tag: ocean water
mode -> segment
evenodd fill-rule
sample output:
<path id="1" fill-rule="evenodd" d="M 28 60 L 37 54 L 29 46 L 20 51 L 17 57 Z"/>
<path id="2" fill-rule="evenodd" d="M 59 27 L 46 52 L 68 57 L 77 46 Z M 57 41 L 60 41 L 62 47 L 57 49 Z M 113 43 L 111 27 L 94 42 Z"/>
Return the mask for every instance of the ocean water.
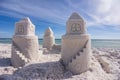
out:
<path id="1" fill-rule="evenodd" d="M 92 47 L 99 48 L 120 48 L 120 39 L 92 39 L 91 41 Z M 0 38 L 0 43 L 11 44 L 12 43 L 12 39 L 10 38 Z M 61 44 L 61 39 L 57 39 L 55 40 L 56 44 Z M 39 44 L 42 45 L 43 41 L 43 39 L 39 39 Z"/>

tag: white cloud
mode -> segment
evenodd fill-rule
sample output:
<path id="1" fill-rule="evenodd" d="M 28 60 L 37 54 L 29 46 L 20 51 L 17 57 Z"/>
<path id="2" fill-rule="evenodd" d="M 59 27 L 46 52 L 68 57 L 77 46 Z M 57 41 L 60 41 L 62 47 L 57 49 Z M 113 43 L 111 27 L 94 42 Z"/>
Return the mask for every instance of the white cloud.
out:
<path id="1" fill-rule="evenodd" d="M 99 4 L 96 11 L 97 14 L 95 15 L 98 16 L 100 18 L 101 22 L 101 23 L 111 25 L 115 25 L 113 26 L 118 25 L 120 25 L 120 12 L 119 7 L 120 9 L 120 0 L 99 0 L 102 2 L 100 3 Z"/>
<path id="2" fill-rule="evenodd" d="M 52 22 L 56 23 L 55 22 L 60 24 L 65 25 L 65 23 L 68 17 L 71 13 L 75 11 L 86 15 L 82 15 L 84 16 L 87 15 L 93 19 L 93 21 L 86 18 L 87 22 L 87 25 L 90 26 L 103 24 L 112 25 L 120 25 L 120 9 L 119 11 L 120 5 L 119 6 L 120 0 L 80 0 L 82 1 L 78 0 L 66 0 L 66 3 L 68 4 L 64 4 L 64 5 L 60 3 L 59 4 L 63 6 L 58 6 L 54 7 L 51 5 L 52 6 L 47 6 L 47 4 L 43 8 L 41 1 L 41 0 L 36 3 L 40 2 L 39 3 L 39 4 L 30 3 L 26 1 L 22 0 L 23 1 L 14 0 L 10 0 L 12 1 L 8 1 L 3 3 L 2 2 L 0 6 L 1 6 L 9 10 L 11 10 L 11 12 L 9 11 L 10 12 L 3 11 L 3 13 L 18 17 L 22 17 L 23 14 L 23 18 L 25 15 L 36 17 L 34 18 L 45 19 L 51 22 Z M 43 4 L 45 5 L 45 3 Z M 15 13 L 16 12 L 18 13 Z"/>
<path id="3" fill-rule="evenodd" d="M 2 15 L 6 15 L 11 17 L 20 18 L 25 17 L 22 15 L 14 12 L 10 12 L 1 10 L 0 13 Z"/>
<path id="4" fill-rule="evenodd" d="M 103 13 L 104 13 L 108 12 L 111 8 L 113 0 L 100 0 L 99 2 L 98 9 L 97 9 L 100 14 Z"/>
<path id="5" fill-rule="evenodd" d="M 49 6 L 44 7 L 40 4 L 43 4 L 41 3 L 37 5 L 35 5 L 31 3 L 23 1 L 22 2 L 20 1 L 12 0 L 12 2 L 5 2 L 0 5 L 1 6 L 9 11 L 7 12 L 8 11 L 3 11 L 1 12 L 0 10 L 0 12 L 4 14 L 5 13 L 7 15 L 17 17 L 21 17 L 19 18 L 25 17 L 25 15 L 34 17 L 40 19 L 41 19 L 55 23 L 62 24 L 63 26 L 63 21 L 64 23 L 66 19 L 66 15 L 65 13 L 67 9 L 63 6 L 60 8 L 63 8 L 63 11 L 58 10 L 58 7 L 57 9 L 55 8 L 54 8 L 51 10 Z M 16 15 L 19 14 L 23 15 L 24 16 Z M 52 8 L 52 5 L 51 6 Z"/>

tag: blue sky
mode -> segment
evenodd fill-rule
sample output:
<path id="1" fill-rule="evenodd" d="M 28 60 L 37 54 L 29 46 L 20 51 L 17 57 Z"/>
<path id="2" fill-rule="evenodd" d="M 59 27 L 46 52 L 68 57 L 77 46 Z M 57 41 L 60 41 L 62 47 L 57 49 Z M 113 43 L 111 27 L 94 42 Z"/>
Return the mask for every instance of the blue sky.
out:
<path id="1" fill-rule="evenodd" d="M 46 27 L 51 27 L 53 31 L 56 38 L 61 38 L 62 35 L 65 34 L 66 30 L 66 22 L 71 14 L 74 12 L 76 12 L 80 14 L 85 20 L 88 33 L 91 34 L 92 39 L 120 39 L 120 9 L 119 11 L 120 5 L 120 0 L 0 0 L 0 38 L 12 37 L 14 33 L 14 24 L 20 20 L 25 17 L 29 17 L 31 20 L 34 25 L 35 23 L 36 29 L 36 35 L 38 35 L 40 39 L 41 38 L 43 37 L 44 31 L 48 28 Z"/>

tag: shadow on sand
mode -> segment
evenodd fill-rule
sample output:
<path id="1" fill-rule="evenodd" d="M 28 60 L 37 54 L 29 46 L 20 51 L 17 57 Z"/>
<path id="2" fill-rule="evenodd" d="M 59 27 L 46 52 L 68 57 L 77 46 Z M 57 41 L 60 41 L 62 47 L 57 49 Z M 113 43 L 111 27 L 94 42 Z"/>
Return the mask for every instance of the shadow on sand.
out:
<path id="1" fill-rule="evenodd" d="M 4 67 L 12 65 L 11 64 L 10 58 L 0 58 L 0 67 Z"/>
<path id="2" fill-rule="evenodd" d="M 40 80 L 57 80 L 66 79 L 72 77 L 72 73 L 66 70 L 62 64 L 58 61 L 54 62 L 50 62 L 42 63 L 31 64 L 28 64 L 22 68 L 15 71 L 13 75 L 7 75 L 5 74 L 0 76 L 0 80 L 37 80 L 35 79 Z"/>

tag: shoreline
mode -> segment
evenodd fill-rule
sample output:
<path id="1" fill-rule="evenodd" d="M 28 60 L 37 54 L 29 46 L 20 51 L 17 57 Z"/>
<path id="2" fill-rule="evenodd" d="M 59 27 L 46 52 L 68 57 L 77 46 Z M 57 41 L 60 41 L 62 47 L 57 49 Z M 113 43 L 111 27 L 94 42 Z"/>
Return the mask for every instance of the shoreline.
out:
<path id="1" fill-rule="evenodd" d="M 91 46 L 94 48 L 115 48 L 119 49 L 120 47 L 120 39 L 91 39 Z M 8 39 L 10 38 L 2 39 L 0 37 L 0 44 L 11 44 L 12 41 L 10 40 Z M 61 44 L 61 39 L 55 39 L 55 43 L 57 44 Z M 42 45 L 43 43 L 43 39 L 39 39 L 39 45 Z"/>

